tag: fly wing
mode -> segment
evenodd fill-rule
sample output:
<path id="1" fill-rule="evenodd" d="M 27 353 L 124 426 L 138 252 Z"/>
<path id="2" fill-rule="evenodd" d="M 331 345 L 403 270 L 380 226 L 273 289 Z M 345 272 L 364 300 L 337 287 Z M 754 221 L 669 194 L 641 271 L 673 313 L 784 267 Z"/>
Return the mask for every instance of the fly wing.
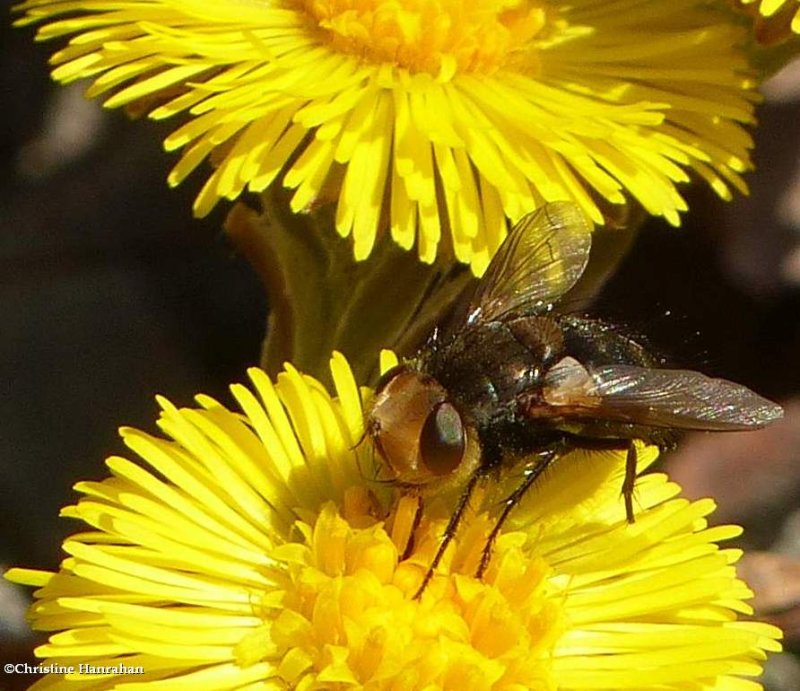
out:
<path id="1" fill-rule="evenodd" d="M 568 202 L 554 202 L 546 205 L 521 219 L 512 229 L 490 263 L 471 301 L 467 314 L 468 322 L 477 319 L 496 320 L 511 312 L 534 314 L 545 311 L 577 282 L 586 267 L 591 245 L 591 225 L 576 204 Z"/>
<path id="2" fill-rule="evenodd" d="M 762 427 L 782 417 L 784 412 L 780 406 L 760 396 L 746 387 L 723 379 L 712 378 L 695 371 L 685 370 L 652 369 L 626 365 L 610 365 L 588 370 L 591 380 L 587 393 L 595 403 L 590 414 L 597 419 L 607 419 L 657 427 L 700 430 L 731 431 Z"/>

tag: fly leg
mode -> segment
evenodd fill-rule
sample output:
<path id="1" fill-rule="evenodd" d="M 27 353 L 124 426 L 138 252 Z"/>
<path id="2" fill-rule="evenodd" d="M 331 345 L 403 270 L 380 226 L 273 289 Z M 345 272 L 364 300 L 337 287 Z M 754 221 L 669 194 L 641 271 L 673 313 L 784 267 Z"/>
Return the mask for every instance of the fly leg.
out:
<path id="1" fill-rule="evenodd" d="M 527 473 L 522 483 L 504 500 L 504 507 L 485 543 L 479 566 L 476 572 L 476 578 L 481 578 L 490 562 L 494 543 L 504 523 L 513 509 L 550 464 L 554 461 L 558 454 L 559 448 L 550 449 L 543 453 L 537 462 Z"/>
<path id="2" fill-rule="evenodd" d="M 579 446 L 587 449 L 625 451 L 626 455 L 624 476 L 621 493 L 625 507 L 626 519 L 629 524 L 633 524 L 635 520 L 633 501 L 633 496 L 637 474 L 637 451 L 633 440 L 610 440 L 581 438 Z"/>
<path id="3" fill-rule="evenodd" d="M 622 489 L 622 494 L 624 499 L 627 523 L 632 524 L 635 522 L 633 507 L 633 494 L 637 472 L 637 454 L 636 447 L 631 439 L 627 448 L 626 455 L 625 472 Z"/>
<path id="4" fill-rule="evenodd" d="M 447 525 L 436 553 L 418 589 L 413 598 L 416 600 L 420 598 L 431 579 L 435 570 L 443 557 L 446 550 L 456 533 L 458 526 L 467 507 L 472 494 L 479 480 L 485 475 L 485 471 L 481 468 L 479 468 L 469 479 L 462 493 L 456 508 Z"/>
<path id="5" fill-rule="evenodd" d="M 417 506 L 406 546 L 400 560 L 403 561 L 407 559 L 411 554 L 413 550 L 415 540 L 414 538 L 416 531 L 420 525 L 423 513 L 423 499 L 421 495 L 417 495 Z"/>

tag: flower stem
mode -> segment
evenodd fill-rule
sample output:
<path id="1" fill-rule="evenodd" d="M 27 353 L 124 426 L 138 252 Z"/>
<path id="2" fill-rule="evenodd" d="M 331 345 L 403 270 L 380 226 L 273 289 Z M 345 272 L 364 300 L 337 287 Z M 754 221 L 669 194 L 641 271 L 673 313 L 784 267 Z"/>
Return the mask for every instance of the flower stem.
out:
<path id="1" fill-rule="evenodd" d="M 334 225 L 334 205 L 330 204 L 303 214 L 292 214 L 284 190 L 274 190 L 264 194 L 264 210 L 261 214 L 240 202 L 234 207 L 225 222 L 225 230 L 259 275 L 268 293 L 270 305 L 266 336 L 262 350 L 261 366 L 274 377 L 288 360 L 299 369 L 327 383 L 329 358 L 332 350 L 340 350 L 350 361 L 356 380 L 374 384 L 378 377 L 376 356 L 381 348 L 391 348 L 402 355 L 412 354 L 442 315 L 469 282 L 471 275 L 467 267 L 456 264 L 443 253 L 431 266 L 420 262 L 415 252 L 401 250 L 386 233 L 380 235 L 368 260 L 357 263 L 352 255 L 352 242 L 336 233 Z"/>

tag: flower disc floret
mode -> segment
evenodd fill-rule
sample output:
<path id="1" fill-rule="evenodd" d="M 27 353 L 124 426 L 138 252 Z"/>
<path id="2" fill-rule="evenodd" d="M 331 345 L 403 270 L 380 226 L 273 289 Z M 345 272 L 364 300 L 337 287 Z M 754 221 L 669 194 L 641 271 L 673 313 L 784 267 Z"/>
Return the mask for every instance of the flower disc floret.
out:
<path id="1" fill-rule="evenodd" d="M 534 40 L 541 40 L 543 31 L 547 25 L 547 6 L 543 3 L 530 3 L 517 0 L 483 0 L 467 3 L 462 0 L 422 0 L 401 3 L 394 0 L 378 0 L 374 2 L 307 0 L 298 4 L 312 20 L 312 25 L 319 30 L 322 42 L 339 52 L 352 54 L 369 63 L 394 65 L 411 73 L 424 72 L 440 77 L 457 73 L 478 73 L 489 75 L 510 64 L 513 59 L 523 53 L 536 54 L 532 48 Z"/>

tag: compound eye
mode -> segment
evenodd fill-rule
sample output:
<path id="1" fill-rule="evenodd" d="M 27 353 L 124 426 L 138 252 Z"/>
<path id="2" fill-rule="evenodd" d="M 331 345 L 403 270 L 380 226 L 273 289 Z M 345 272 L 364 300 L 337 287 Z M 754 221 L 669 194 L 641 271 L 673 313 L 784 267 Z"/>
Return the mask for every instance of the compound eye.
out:
<path id="1" fill-rule="evenodd" d="M 442 476 L 450 473 L 458 467 L 464 457 L 466 437 L 461 417 L 457 410 L 449 403 L 445 401 L 436 404 L 428 415 L 422 428 L 420 436 L 420 454 L 422 462 L 433 475 Z"/>

